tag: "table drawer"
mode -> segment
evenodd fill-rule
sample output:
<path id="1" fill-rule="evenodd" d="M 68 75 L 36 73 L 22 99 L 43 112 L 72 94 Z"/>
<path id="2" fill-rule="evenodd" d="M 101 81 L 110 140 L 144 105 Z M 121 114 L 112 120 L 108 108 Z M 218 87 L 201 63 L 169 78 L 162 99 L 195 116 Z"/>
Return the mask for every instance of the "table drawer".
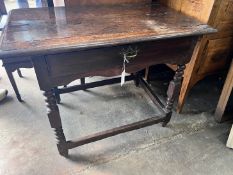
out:
<path id="1" fill-rule="evenodd" d="M 48 67 L 49 77 L 55 77 L 73 75 L 79 75 L 80 77 L 93 76 L 115 76 L 121 74 L 125 54 L 129 60 L 129 63 L 126 64 L 126 73 L 132 73 L 141 70 L 147 67 L 155 64 L 166 63 L 186 63 L 190 60 L 194 45 L 194 39 L 196 42 L 196 38 L 183 38 L 179 39 L 164 40 L 151 42 L 138 43 L 126 45 L 110 47 L 95 49 L 51 55 L 46 56 L 46 60 Z"/>

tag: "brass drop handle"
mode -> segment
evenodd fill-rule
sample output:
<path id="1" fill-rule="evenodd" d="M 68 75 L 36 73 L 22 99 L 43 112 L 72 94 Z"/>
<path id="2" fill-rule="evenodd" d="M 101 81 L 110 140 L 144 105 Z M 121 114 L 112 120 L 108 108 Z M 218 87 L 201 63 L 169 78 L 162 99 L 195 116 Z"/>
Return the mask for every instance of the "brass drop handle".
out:
<path id="1" fill-rule="evenodd" d="M 136 46 L 134 50 L 130 45 L 127 49 L 124 49 L 123 47 L 121 54 L 122 56 L 123 54 L 123 63 L 121 77 L 121 86 L 125 83 L 126 71 L 126 66 L 130 61 L 131 60 L 135 58 L 138 54 L 138 50 Z"/>
<path id="2" fill-rule="evenodd" d="M 121 53 L 123 56 L 124 58 L 124 62 L 125 60 L 128 64 L 129 62 L 129 61 L 135 58 L 138 54 L 139 51 L 136 46 L 134 49 L 130 46 L 126 49 L 122 49 L 122 53 Z"/>

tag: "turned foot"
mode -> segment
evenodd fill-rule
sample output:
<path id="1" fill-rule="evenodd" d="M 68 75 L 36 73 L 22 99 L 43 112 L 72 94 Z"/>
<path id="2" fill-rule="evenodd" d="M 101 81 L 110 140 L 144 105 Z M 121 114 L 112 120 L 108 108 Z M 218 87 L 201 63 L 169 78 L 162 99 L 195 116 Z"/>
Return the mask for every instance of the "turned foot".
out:
<path id="1" fill-rule="evenodd" d="M 62 127 L 59 127 L 54 129 L 57 141 L 57 147 L 60 155 L 65 156 L 63 157 L 68 157 L 68 149 L 66 147 L 66 140 Z"/>
<path id="2" fill-rule="evenodd" d="M 69 156 L 68 155 L 68 150 L 66 147 L 66 140 L 62 127 L 62 125 L 59 110 L 59 109 L 56 102 L 56 98 L 54 93 L 54 89 L 53 89 L 46 91 L 44 94 L 46 98 L 45 100 L 47 105 L 48 111 L 47 109 L 47 113 L 50 123 L 51 127 L 55 129 L 54 130 L 57 142 L 57 147 L 60 154 L 61 155 L 65 157 Z"/>
<path id="3" fill-rule="evenodd" d="M 69 150 L 67 148 L 66 149 L 64 145 L 60 145 L 58 144 L 57 146 L 59 154 L 62 156 L 67 158 L 69 156 L 68 152 Z"/>
<path id="4" fill-rule="evenodd" d="M 172 114 L 172 112 L 171 112 L 167 114 L 162 124 L 162 127 L 166 127 L 169 122 L 170 122 Z"/>

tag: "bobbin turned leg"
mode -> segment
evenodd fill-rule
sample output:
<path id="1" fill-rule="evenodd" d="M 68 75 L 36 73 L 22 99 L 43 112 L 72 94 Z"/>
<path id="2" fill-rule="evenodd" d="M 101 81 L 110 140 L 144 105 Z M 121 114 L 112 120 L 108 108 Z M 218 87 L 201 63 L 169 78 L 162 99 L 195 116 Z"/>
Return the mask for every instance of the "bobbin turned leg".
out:
<path id="1" fill-rule="evenodd" d="M 60 155 L 65 156 L 63 157 L 68 157 L 68 149 L 66 147 L 66 139 L 64 134 L 63 129 L 62 127 L 58 127 L 54 129 L 57 141 L 57 147 Z"/>
<path id="2" fill-rule="evenodd" d="M 178 65 L 178 66 L 173 79 L 170 83 L 167 92 L 167 99 L 166 104 L 164 109 L 165 109 L 166 114 L 166 118 L 163 123 L 163 127 L 165 127 L 167 125 L 171 118 L 173 105 L 175 100 L 178 96 L 180 91 L 182 79 L 184 74 L 185 66 L 186 65 Z"/>
<path id="3" fill-rule="evenodd" d="M 46 100 L 47 109 L 48 109 L 47 113 L 51 127 L 54 128 L 55 133 L 57 141 L 57 147 L 60 154 L 61 155 L 67 157 L 68 157 L 68 150 L 66 146 L 66 140 L 65 136 L 63 132 L 61 120 L 60 116 L 59 109 L 56 103 L 56 98 L 54 94 L 52 89 L 44 92 L 44 95 L 46 98 L 45 102 Z"/>

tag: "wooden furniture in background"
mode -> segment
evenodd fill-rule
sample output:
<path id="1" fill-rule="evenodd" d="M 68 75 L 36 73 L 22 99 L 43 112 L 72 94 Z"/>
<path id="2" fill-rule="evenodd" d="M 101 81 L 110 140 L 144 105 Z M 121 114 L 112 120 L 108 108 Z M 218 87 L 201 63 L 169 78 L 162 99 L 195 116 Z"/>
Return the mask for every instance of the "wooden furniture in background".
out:
<path id="1" fill-rule="evenodd" d="M 227 103 L 232 92 L 233 88 L 233 61 L 232 61 L 227 77 L 225 81 L 225 83 L 219 100 L 215 113 L 215 117 L 216 121 L 221 122 L 225 121 L 226 120 L 227 120 L 224 116 L 225 109 L 227 105 Z M 233 120 L 233 114 L 229 117 L 232 117 Z"/>
<path id="2" fill-rule="evenodd" d="M 224 115 L 225 109 L 230 96 L 233 91 L 233 59 L 226 79 L 225 82 L 220 98 L 215 112 L 215 117 L 216 121 L 221 122 L 223 122 L 229 119 L 230 118 L 226 118 Z M 233 126 L 232 126 L 227 143 L 227 147 L 232 148 L 233 150 Z M 232 117 L 230 119 L 233 119 L 233 113 L 232 115 L 228 117 Z"/>
<path id="3" fill-rule="evenodd" d="M 6 20 L 5 20 L 7 13 L 4 1 L 2 0 L 0 0 L 0 30 L 1 32 L 4 27 L 5 23 Z"/>
<path id="4" fill-rule="evenodd" d="M 7 13 L 5 5 L 4 0 L 0 0 L 0 15 L 4 15 L 7 14 Z"/>
<path id="5" fill-rule="evenodd" d="M 33 68 L 32 62 L 31 62 L 30 58 L 26 57 L 20 57 L 17 62 L 12 62 L 11 64 L 7 64 L 5 67 L 7 75 L 10 81 L 12 87 L 18 100 L 18 101 L 22 102 L 23 101 L 20 94 L 12 72 L 17 71 L 18 75 L 22 78 L 23 76 L 21 72 L 20 68 Z M 1 20 L 0 29 L 1 30 L 3 29 L 6 23 L 7 16 L 7 12 L 5 4 L 3 0 L 0 0 L 0 10 L 4 9 L 3 10 L 3 13 L 0 14 L 4 14 L 4 20 Z M 43 7 L 48 7 L 47 0 L 41 0 L 39 1 L 37 0 L 36 6 L 35 6 L 36 8 Z M 19 8 L 29 8 L 29 5 L 27 1 L 19 1 L 15 2 Z M 8 10 L 12 10 L 11 7 L 12 6 L 8 7 Z"/>
<path id="6" fill-rule="evenodd" d="M 23 101 L 20 94 L 12 72 L 17 71 L 18 75 L 22 78 L 23 77 L 21 72 L 20 68 L 33 68 L 32 62 L 31 62 L 30 58 L 26 57 L 21 57 L 19 58 L 18 58 L 17 62 L 12 62 L 11 64 L 7 64 L 5 67 L 8 77 L 13 89 L 18 100 L 18 101 L 22 102 Z M 8 15 L 7 14 L 6 8 L 5 4 L 3 0 L 0 0 L 0 10 L 2 10 L 4 11 L 0 13 L 3 14 L 4 14 L 4 20 L 1 20 L 0 29 L 1 30 L 4 28 L 7 20 L 6 20 Z M 37 7 L 48 7 L 47 2 L 46 0 L 42 0 L 35 5 L 40 5 Z M 17 1 L 18 7 L 30 8 L 29 7 L 27 2 L 26 5 L 23 1 L 20 5 L 21 1 Z M 11 7 L 8 7 L 8 10 L 12 10 Z"/>
<path id="7" fill-rule="evenodd" d="M 2 32 L 2 31 L 5 26 L 7 19 L 7 12 L 6 7 L 4 1 L 5 0 L 0 0 L 0 36 Z M 16 84 L 13 77 L 12 73 L 11 72 L 10 76 L 8 76 L 12 86 L 15 91 L 16 96 L 18 92 L 18 90 Z M 16 69 L 19 76 L 22 77 L 22 76 L 21 72 L 19 68 Z M 22 100 L 18 98 L 20 102 Z M 16 86 L 16 90 L 15 88 Z M 11 81 L 12 80 L 14 81 Z"/>
<path id="8" fill-rule="evenodd" d="M 191 60 L 186 69 L 179 99 L 177 109 L 178 112 L 181 112 L 186 98 L 190 90 L 198 81 L 202 79 L 208 75 L 215 73 L 225 68 L 229 61 L 229 54 L 232 48 L 233 34 L 233 0 L 191 0 L 159 0 L 160 2 L 169 6 L 181 12 L 194 17 L 201 21 L 210 25 L 218 29 L 218 33 L 206 36 L 205 36 L 199 41 Z M 172 65 L 167 65 L 173 69 L 176 69 L 176 66 Z"/>
<path id="9" fill-rule="evenodd" d="M 82 6 L 53 8 L 23 9 L 14 10 L 9 17 L 9 22 L 3 33 L 3 39 L 0 44 L 0 55 L 3 59 L 5 67 L 12 62 L 16 62 L 21 57 L 29 57 L 33 63 L 39 85 L 45 96 L 48 109 L 48 117 L 52 128 L 54 128 L 58 143 L 57 144 L 59 153 L 64 156 L 68 156 L 68 150 L 85 144 L 123 133 L 159 123 L 163 123 L 163 127 L 170 121 L 172 113 L 173 104 L 179 92 L 182 78 L 184 72 L 185 66 L 189 61 L 198 38 L 207 33 L 215 32 L 217 31 L 199 21 L 193 19 L 159 4 L 135 5 L 102 6 Z M 126 72 L 132 74 L 125 79 L 128 80 L 135 80 L 136 84 L 143 88 L 162 112 L 148 119 L 129 124 L 87 136 L 75 141 L 67 141 L 64 134 L 60 115 L 54 92 L 54 88 L 65 85 L 77 79 L 90 76 L 116 76 L 121 74 L 124 61 L 126 65 Z M 178 65 L 174 78 L 169 84 L 166 103 L 162 103 L 138 72 L 149 66 L 156 64 L 164 64 L 166 63 Z M 65 93 L 121 82 L 119 77 L 69 88 L 58 89 L 59 93 Z M 30 42 L 22 35 L 26 32 L 31 39 Z M 21 25 L 17 22 L 22 20 L 25 22 Z"/>

